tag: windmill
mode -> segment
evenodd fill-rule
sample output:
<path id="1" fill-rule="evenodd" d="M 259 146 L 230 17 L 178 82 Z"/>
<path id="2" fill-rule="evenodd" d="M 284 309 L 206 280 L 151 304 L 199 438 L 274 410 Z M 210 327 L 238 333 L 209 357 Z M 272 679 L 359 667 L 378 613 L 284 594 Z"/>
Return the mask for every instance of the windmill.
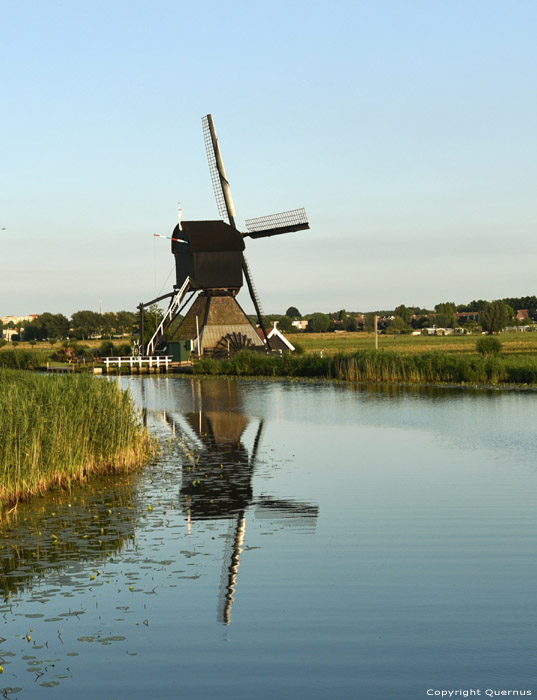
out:
<path id="1" fill-rule="evenodd" d="M 176 281 L 173 292 L 140 305 L 140 328 L 142 351 L 151 356 L 165 337 L 166 329 L 197 292 L 197 297 L 183 320 L 173 333 L 173 340 L 177 342 L 188 341 L 199 356 L 205 353 L 232 352 L 244 348 L 258 349 L 271 348 L 264 327 L 261 304 L 244 254 L 246 238 L 258 239 L 310 228 L 306 213 L 302 208 L 252 219 L 245 220 L 246 232 L 240 232 L 235 223 L 236 214 L 212 116 L 208 114 L 202 119 L 203 133 L 211 178 L 221 220 L 179 221 L 171 236 L 171 250 L 175 258 Z M 143 308 L 168 297 L 171 299 L 168 309 L 155 333 L 145 349 L 143 345 Z M 245 280 L 266 345 L 236 300 Z"/>

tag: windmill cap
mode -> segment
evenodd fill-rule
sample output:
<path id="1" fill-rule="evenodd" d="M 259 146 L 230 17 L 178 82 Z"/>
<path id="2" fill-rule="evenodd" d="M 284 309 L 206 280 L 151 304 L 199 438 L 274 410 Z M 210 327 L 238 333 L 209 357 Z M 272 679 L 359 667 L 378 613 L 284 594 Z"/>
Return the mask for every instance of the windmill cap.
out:
<path id="1" fill-rule="evenodd" d="M 183 221 L 179 231 L 179 224 L 175 227 L 173 237 L 179 237 L 187 241 L 191 252 L 241 251 L 245 249 L 244 239 L 241 233 L 223 221 L 218 220 L 214 221 Z"/>

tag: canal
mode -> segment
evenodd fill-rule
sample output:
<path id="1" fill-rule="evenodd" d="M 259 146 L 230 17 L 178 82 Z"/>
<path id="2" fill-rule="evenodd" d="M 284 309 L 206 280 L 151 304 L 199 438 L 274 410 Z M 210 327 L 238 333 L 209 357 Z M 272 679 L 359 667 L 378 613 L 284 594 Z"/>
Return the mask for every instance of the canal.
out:
<path id="1" fill-rule="evenodd" d="M 352 698 L 416 700 L 451 690 L 474 690 L 536 695 L 537 603 L 537 396 L 531 392 L 353 386 L 333 383 L 204 379 L 159 375 L 112 379 L 131 391 L 161 449 L 155 461 L 140 473 L 90 481 L 70 492 L 53 493 L 18 507 L 0 527 L 0 579 L 2 584 L 0 646 L 0 692 L 10 698 L 129 700 L 187 698 L 194 699 Z"/>

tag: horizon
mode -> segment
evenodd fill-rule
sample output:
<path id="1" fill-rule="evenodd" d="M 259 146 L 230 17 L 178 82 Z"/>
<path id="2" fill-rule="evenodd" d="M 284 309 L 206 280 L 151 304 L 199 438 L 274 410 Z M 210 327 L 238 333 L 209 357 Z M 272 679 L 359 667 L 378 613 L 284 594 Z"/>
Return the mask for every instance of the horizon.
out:
<path id="1" fill-rule="evenodd" d="M 301 318 L 319 312 L 327 314 L 335 314 L 341 311 L 346 311 L 347 314 L 364 315 L 375 313 L 378 314 L 388 314 L 394 312 L 398 306 L 403 305 L 410 309 L 416 308 L 427 311 L 429 313 L 435 313 L 434 308 L 437 305 L 443 303 L 454 303 L 457 309 L 460 306 L 467 306 L 474 302 L 482 301 L 487 302 L 502 301 L 517 298 L 523 299 L 534 295 L 525 294 L 519 297 L 507 296 L 500 299 L 486 299 L 482 297 L 459 303 L 453 302 L 436 302 L 436 304 L 430 307 L 419 305 L 398 304 L 392 308 L 379 308 L 366 311 L 348 309 L 344 306 L 326 311 L 322 311 L 318 309 L 304 312 L 293 303 L 292 306 L 299 309 Z M 74 313 L 81 311 L 91 311 L 98 314 L 115 313 L 125 311 L 135 314 L 139 313 L 138 309 L 132 310 L 122 308 L 97 311 L 93 309 L 78 309 L 68 314 L 62 311 L 51 311 L 47 310 L 37 314 L 33 312 L 20 314 L 0 314 L 0 320 L 8 317 L 19 318 L 23 318 L 41 315 L 45 313 L 50 313 L 54 315 L 61 314 L 70 319 Z M 269 312 L 265 311 L 263 316 L 284 316 L 286 312 Z M 250 316 L 255 316 L 255 313 L 245 312 Z M 526 310 L 521 308 L 515 308 L 514 311 Z M 291 305 L 287 305 L 285 310 L 289 309 Z"/>

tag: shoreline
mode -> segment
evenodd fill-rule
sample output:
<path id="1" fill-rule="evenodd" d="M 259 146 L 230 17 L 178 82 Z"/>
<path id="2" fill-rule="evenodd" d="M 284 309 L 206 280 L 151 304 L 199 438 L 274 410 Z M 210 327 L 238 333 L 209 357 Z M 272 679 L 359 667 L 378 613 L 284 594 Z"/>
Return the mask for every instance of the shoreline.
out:
<path id="1" fill-rule="evenodd" d="M 147 463 L 155 447 L 154 440 L 142 422 L 129 393 L 113 382 L 95 382 L 91 375 L 81 374 L 45 376 L 22 370 L 0 369 L 0 378 L 3 390 L 0 396 L 0 409 L 3 437 L 0 447 L 0 515 L 19 502 L 56 488 L 69 488 L 72 483 L 82 482 L 92 475 L 102 475 L 135 470 Z"/>

